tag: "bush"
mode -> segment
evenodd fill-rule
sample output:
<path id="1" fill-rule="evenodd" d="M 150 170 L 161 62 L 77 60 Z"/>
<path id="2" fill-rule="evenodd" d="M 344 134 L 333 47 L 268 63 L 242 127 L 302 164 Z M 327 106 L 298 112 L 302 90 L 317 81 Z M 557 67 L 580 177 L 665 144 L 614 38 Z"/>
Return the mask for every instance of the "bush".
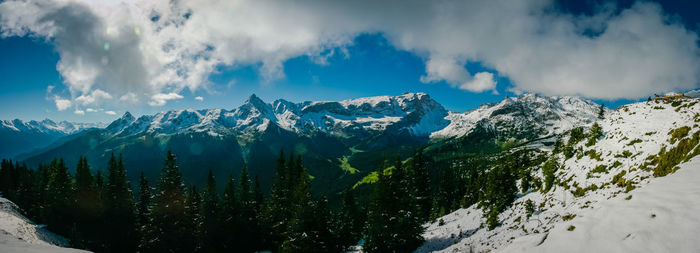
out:
<path id="1" fill-rule="evenodd" d="M 659 154 L 652 161 L 646 162 L 650 165 L 656 164 L 653 175 L 659 177 L 667 175 L 678 169 L 677 165 L 690 159 L 700 153 L 697 149 L 693 152 L 695 148 L 700 140 L 700 131 L 693 134 L 692 138 L 681 139 L 677 146 L 667 151 L 665 148 L 661 150 Z"/>
<path id="2" fill-rule="evenodd" d="M 631 146 L 637 143 L 641 143 L 643 141 L 640 139 L 635 139 L 631 141 L 628 145 L 629 146 Z"/>
<path id="3" fill-rule="evenodd" d="M 562 220 L 565 221 L 571 220 L 576 217 L 576 214 L 568 214 L 563 216 L 562 215 Z"/>
<path id="4" fill-rule="evenodd" d="M 669 131 L 668 135 L 669 134 L 671 136 L 670 143 L 673 144 L 678 140 L 683 138 L 687 136 L 690 130 L 690 127 L 686 126 Z"/>
<path id="5" fill-rule="evenodd" d="M 572 231 L 576 228 L 574 227 L 576 226 L 572 225 L 568 227 L 567 230 L 568 231 Z"/>
<path id="6" fill-rule="evenodd" d="M 528 219 L 531 217 L 535 210 L 535 206 L 532 200 L 528 199 L 525 203 L 525 208 L 527 219 Z"/>

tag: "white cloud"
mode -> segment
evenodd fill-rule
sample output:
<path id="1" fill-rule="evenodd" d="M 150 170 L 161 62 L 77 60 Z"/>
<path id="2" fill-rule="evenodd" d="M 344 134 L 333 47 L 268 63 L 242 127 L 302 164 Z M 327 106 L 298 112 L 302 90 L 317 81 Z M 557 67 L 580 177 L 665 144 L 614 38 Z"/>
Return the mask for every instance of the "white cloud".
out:
<path id="1" fill-rule="evenodd" d="M 454 87 L 477 92 L 494 89 L 493 77 L 463 67 L 466 62 L 480 62 L 483 66 L 511 79 L 515 90 L 562 95 L 580 95 L 603 99 L 645 97 L 653 93 L 697 88 L 700 77 L 700 50 L 697 45 L 698 35 L 667 15 L 657 3 L 640 2 L 625 10 L 616 10 L 614 5 L 607 5 L 590 16 L 579 16 L 557 12 L 554 0 L 511 1 L 507 0 L 456 1 L 370 0 L 344 1 L 276 1 L 258 0 L 236 1 L 201 0 L 195 1 L 132 1 L 117 5 L 96 1 L 82 2 L 55 0 L 49 1 L 21 0 L 0 2 L 0 36 L 33 36 L 50 38 L 60 56 L 57 67 L 74 99 L 93 95 L 97 89 L 118 98 L 120 103 L 143 101 L 158 105 L 168 100 L 151 99 L 155 95 L 173 92 L 177 94 L 186 89 L 194 91 L 208 84 L 207 77 L 220 65 L 237 66 L 255 64 L 266 81 L 284 77 L 283 62 L 291 58 L 306 55 L 319 64 L 327 64 L 326 57 L 339 47 L 341 51 L 360 33 L 382 33 L 395 48 L 412 52 L 426 60 L 426 72 L 420 81 L 435 82 L 443 80 Z"/>
<path id="2" fill-rule="evenodd" d="M 78 109 L 77 108 L 74 112 L 75 114 L 80 115 L 85 115 L 85 111 Z"/>
<path id="3" fill-rule="evenodd" d="M 184 97 L 183 96 L 176 93 L 170 93 L 166 94 L 161 93 L 157 94 L 156 94 L 151 97 L 151 101 L 149 101 L 149 105 L 152 106 L 161 106 L 165 105 L 168 100 L 182 99 Z"/>
<path id="4" fill-rule="evenodd" d="M 54 98 L 55 104 L 57 108 L 58 111 L 63 111 L 67 109 L 72 106 L 72 104 L 71 100 L 61 98 L 57 96 L 55 97 Z"/>
<path id="5" fill-rule="evenodd" d="M 85 94 L 80 96 L 76 98 L 75 99 L 76 102 L 82 104 L 83 106 L 101 102 L 106 99 L 112 99 L 112 96 L 108 93 L 104 91 L 99 89 L 96 89 L 89 93 L 90 94 Z"/>
<path id="6" fill-rule="evenodd" d="M 98 110 L 91 108 L 86 108 L 85 111 L 88 112 L 97 112 Z"/>
<path id="7" fill-rule="evenodd" d="M 114 111 L 108 110 L 110 111 L 105 111 L 105 114 L 112 115 L 116 115 L 116 112 Z"/>
<path id="8" fill-rule="evenodd" d="M 133 93 L 129 92 L 131 93 L 124 94 L 126 95 L 121 96 L 119 100 L 124 102 L 133 103 L 137 103 L 139 100 L 137 95 Z"/>
<path id="9" fill-rule="evenodd" d="M 201 96 L 198 96 L 193 99 L 200 101 L 203 101 L 205 99 Z"/>
<path id="10" fill-rule="evenodd" d="M 491 90 L 497 95 L 496 86 L 496 82 L 492 73 L 486 72 L 480 72 L 473 76 L 475 77 L 470 81 L 466 82 L 459 86 L 460 89 L 466 90 L 474 92 L 481 92 Z"/>

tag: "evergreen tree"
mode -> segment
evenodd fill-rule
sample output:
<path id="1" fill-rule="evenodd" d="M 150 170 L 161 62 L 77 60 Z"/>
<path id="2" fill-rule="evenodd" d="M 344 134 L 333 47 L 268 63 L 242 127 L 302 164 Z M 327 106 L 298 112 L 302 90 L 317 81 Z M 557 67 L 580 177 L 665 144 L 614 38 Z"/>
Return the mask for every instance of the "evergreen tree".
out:
<path id="1" fill-rule="evenodd" d="M 196 236 L 199 230 L 202 226 L 201 211 L 201 196 L 198 191 L 195 185 L 193 185 L 187 195 L 186 204 L 186 216 L 185 223 L 188 234 L 191 235 L 185 248 L 193 250 L 190 252 L 199 252 L 202 248 L 200 237 Z"/>
<path id="2" fill-rule="evenodd" d="M 414 250 L 423 243 L 424 240 L 421 235 L 424 229 L 417 213 L 418 206 L 415 200 L 411 194 L 405 194 L 411 187 L 400 162 L 397 162 L 389 175 L 383 174 L 380 168 L 379 178 L 375 185 L 371 196 L 365 235 L 365 243 L 363 249 L 367 252 L 410 252 Z"/>
<path id="3" fill-rule="evenodd" d="M 104 224 L 103 232 L 104 248 L 104 252 L 134 252 L 137 240 L 136 231 L 136 226 L 135 207 L 132 192 L 126 177 L 126 171 L 123 164 L 123 160 L 120 154 L 118 162 L 113 153 L 108 164 L 108 180 L 105 186 L 104 195 L 104 214 L 103 218 Z"/>
<path id="4" fill-rule="evenodd" d="M 415 156 L 413 160 L 411 173 L 412 179 L 412 185 L 415 190 L 415 196 L 417 203 L 419 207 L 420 216 L 422 221 L 427 221 L 430 215 L 430 211 L 432 203 L 431 200 L 431 191 L 430 186 L 431 184 L 426 163 L 425 162 L 422 150 L 419 150 Z"/>
<path id="5" fill-rule="evenodd" d="M 438 217 L 457 209 L 458 205 L 458 201 L 461 197 L 458 193 L 458 179 L 454 166 L 447 166 L 443 171 L 440 182 L 439 189 L 437 193 L 436 201 L 436 205 L 433 209 L 433 218 Z"/>
<path id="6" fill-rule="evenodd" d="M 222 197 L 221 212 L 223 230 L 226 231 L 223 237 L 223 241 L 220 242 L 225 251 L 231 251 L 237 249 L 241 242 L 239 236 L 241 235 L 240 218 L 240 213 L 241 205 L 236 192 L 236 188 L 233 176 L 230 176 L 228 180 Z"/>
<path id="7" fill-rule="evenodd" d="M 279 157 L 277 163 L 275 178 L 271 187 L 269 199 L 265 208 L 264 214 L 261 218 L 264 225 L 265 243 L 266 248 L 274 249 L 280 245 L 284 239 L 283 236 L 288 227 L 288 222 L 291 215 L 291 193 L 289 179 L 289 172 L 283 151 L 280 151 Z"/>
<path id="8" fill-rule="evenodd" d="M 241 171 L 239 192 L 241 205 L 240 216 L 240 226 L 246 230 L 242 235 L 240 239 L 242 243 L 239 246 L 238 250 L 242 252 L 253 252 L 262 249 L 260 247 L 262 243 L 260 240 L 260 228 L 257 217 L 257 212 L 259 208 L 256 198 L 252 183 L 249 176 L 246 164 L 243 164 Z"/>
<path id="9" fill-rule="evenodd" d="M 554 184 L 555 178 L 555 173 L 558 169 L 558 165 L 557 160 L 556 158 L 552 158 L 545 163 L 542 168 L 543 173 L 544 177 L 544 187 L 543 192 L 548 192 Z"/>
<path id="10" fill-rule="evenodd" d="M 140 235 L 139 251 L 143 251 L 145 250 L 144 246 L 149 239 L 147 232 L 149 230 L 150 220 L 149 220 L 151 212 L 150 213 L 151 200 L 152 196 L 151 189 L 149 183 L 142 170 L 140 174 L 139 183 L 139 195 L 137 207 L 137 229 Z"/>
<path id="11" fill-rule="evenodd" d="M 186 191 L 178 165 L 174 154 L 170 151 L 168 151 L 157 187 L 153 206 L 151 210 L 152 222 L 152 229 L 147 232 L 147 236 L 151 239 L 143 247 L 145 252 L 190 252 L 194 251 L 190 242 L 192 240 L 191 231 L 188 226 L 189 222 L 187 215 Z"/>
<path id="12" fill-rule="evenodd" d="M 342 193 L 342 204 L 335 220 L 336 224 L 334 227 L 338 230 L 337 237 L 342 248 L 342 250 L 347 250 L 352 246 L 356 245 L 359 240 L 360 240 L 363 227 L 362 216 L 356 200 L 353 193 L 353 189 L 349 188 Z"/>
<path id="13" fill-rule="evenodd" d="M 75 216 L 76 228 L 75 228 L 82 238 L 74 238 L 72 243 L 74 246 L 78 245 L 89 246 L 94 245 L 97 238 L 94 236 L 100 228 L 95 224 L 99 222 L 99 194 L 95 180 L 90 172 L 90 168 L 87 162 L 87 158 L 80 156 L 76 171 L 75 184 L 76 186 L 74 198 L 76 204 L 74 212 Z M 81 242 L 76 242 L 81 240 Z"/>
<path id="14" fill-rule="evenodd" d="M 327 206 L 327 200 L 324 198 L 318 202 L 314 201 L 311 195 L 310 186 L 310 181 L 308 173 L 302 167 L 300 175 L 295 176 L 297 182 L 294 194 L 294 208 L 288 229 L 285 234 L 285 239 L 281 246 L 281 252 L 297 252 L 301 253 L 306 252 L 338 252 L 342 249 L 331 230 L 332 226 L 331 222 L 330 212 Z M 294 170 L 300 165 L 293 162 Z"/>
<path id="15" fill-rule="evenodd" d="M 605 109 L 605 105 L 603 104 L 601 104 L 599 108 L 598 117 L 598 118 L 602 120 L 603 118 L 604 120 Z"/>
<path id="16" fill-rule="evenodd" d="M 55 158 L 49 167 L 50 176 L 46 187 L 47 199 L 47 207 L 43 215 L 44 219 L 51 230 L 60 234 L 69 234 L 74 207 L 72 178 L 68 172 L 68 170 L 62 158 L 58 162 Z"/>
<path id="17" fill-rule="evenodd" d="M 201 212 L 202 224 L 200 229 L 200 233 L 202 244 L 201 252 L 217 252 L 221 251 L 220 245 L 219 245 L 222 240 L 222 234 L 224 233 L 221 229 L 221 223 L 219 215 L 220 214 L 219 207 L 219 200 L 217 190 L 216 181 L 211 170 L 210 169 L 207 179 L 207 187 L 204 192 Z"/>
<path id="18" fill-rule="evenodd" d="M 516 184 L 516 178 L 514 174 L 514 170 L 511 162 L 507 162 L 503 165 L 500 165 L 493 168 L 488 172 L 482 201 L 482 206 L 485 210 L 484 213 L 487 217 L 487 224 L 489 229 L 495 228 L 498 224 L 498 214 L 505 210 L 513 201 L 518 190 Z M 512 161 L 512 158 L 507 158 L 508 160 Z"/>

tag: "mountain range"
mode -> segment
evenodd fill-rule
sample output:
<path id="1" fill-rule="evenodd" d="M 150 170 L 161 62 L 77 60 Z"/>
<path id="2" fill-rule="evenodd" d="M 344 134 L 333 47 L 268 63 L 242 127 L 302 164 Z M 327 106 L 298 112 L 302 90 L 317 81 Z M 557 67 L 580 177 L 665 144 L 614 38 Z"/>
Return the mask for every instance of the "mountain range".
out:
<path id="1" fill-rule="evenodd" d="M 47 120 L 40 122 L 3 121 L 2 135 L 33 134 L 44 138 L 29 149 L 19 145 L 5 148 L 16 152 L 2 154 L 7 156 L 25 151 L 30 151 L 15 157 L 31 166 L 47 162 L 56 157 L 64 158 L 68 164 L 75 164 L 80 155 L 86 155 L 93 169 L 104 168 L 111 153 L 122 154 L 131 178 L 135 178 L 142 170 L 148 177 L 154 178 L 158 175 L 166 151 L 171 148 L 179 157 L 180 165 L 189 183 L 202 183 L 209 169 L 217 176 L 225 177 L 232 173 L 237 174 L 242 164 L 246 163 L 251 169 L 251 174 L 259 177 L 263 187 L 269 185 L 275 161 L 281 151 L 301 156 L 313 177 L 316 192 L 334 193 L 352 184 L 377 168 L 384 159 L 409 156 L 418 149 L 440 142 L 473 142 L 473 136 L 488 133 L 487 143 L 508 142 L 525 142 L 563 132 L 575 126 L 591 124 L 596 118 L 601 106 L 591 101 L 577 97 L 552 97 L 528 94 L 517 97 L 507 97 L 501 102 L 484 104 L 473 110 L 461 113 L 449 111 L 425 93 L 405 93 L 398 96 L 380 96 L 338 101 L 320 101 L 295 103 L 280 99 L 267 104 L 254 94 L 241 106 L 232 110 L 220 109 L 195 110 L 189 109 L 168 111 L 136 118 L 128 112 L 106 126 L 79 124 L 65 122 L 57 123 Z"/>

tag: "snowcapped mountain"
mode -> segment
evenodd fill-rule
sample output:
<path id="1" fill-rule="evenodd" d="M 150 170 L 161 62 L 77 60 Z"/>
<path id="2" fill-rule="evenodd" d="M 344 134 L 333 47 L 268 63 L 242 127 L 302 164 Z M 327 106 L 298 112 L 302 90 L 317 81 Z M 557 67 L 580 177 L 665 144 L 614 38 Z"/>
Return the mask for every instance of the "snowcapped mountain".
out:
<path id="1" fill-rule="evenodd" d="M 13 120 L 0 120 L 0 138 L 5 142 L 0 148 L 0 157 L 9 158 L 19 154 L 43 147 L 55 141 L 61 137 L 77 133 L 86 129 L 104 127 L 99 123 L 74 123 L 65 121 L 57 122 L 47 119 L 40 121 L 24 121 L 17 119 Z"/>
<path id="2" fill-rule="evenodd" d="M 80 250 L 59 247 L 68 245 L 68 240 L 49 231 L 34 223 L 22 215 L 19 208 L 15 204 L 8 200 L 0 197 L 0 251 L 9 253 L 20 252 L 36 253 L 51 252 L 60 252 L 73 253 L 88 252 Z"/>
<path id="3" fill-rule="evenodd" d="M 322 133 L 341 138 L 354 138 L 373 135 L 389 130 L 399 132 L 405 132 L 415 136 L 428 136 L 433 132 L 441 129 L 449 124 L 447 110 L 424 93 L 407 93 L 400 96 L 384 96 L 354 99 L 337 102 L 327 101 L 294 103 L 281 99 L 268 104 L 253 94 L 242 106 L 232 110 L 219 109 L 197 110 L 175 110 L 142 116 L 136 119 L 128 112 L 105 128 L 117 137 L 126 137 L 146 133 L 168 135 L 192 132 L 204 132 L 213 136 L 262 132 L 272 125 L 291 132 L 306 135 Z"/>
<path id="4" fill-rule="evenodd" d="M 530 140 L 565 131 L 574 126 L 588 124 L 594 120 L 599 109 L 595 103 L 575 97 L 548 97 L 529 95 L 506 99 L 498 103 L 483 105 L 477 109 L 464 113 L 451 113 L 425 93 L 405 93 L 398 96 L 379 96 L 338 101 L 292 102 L 281 99 L 269 103 L 252 94 L 243 105 L 234 109 L 174 110 L 137 117 L 128 112 L 104 128 L 80 132 L 41 150 L 17 157 L 32 167 L 58 157 L 64 158 L 67 164 L 75 164 L 80 155 L 85 155 L 95 168 L 102 167 L 112 152 L 124 154 L 126 166 L 131 167 L 129 178 L 136 178 L 142 169 L 148 177 L 155 178 L 167 150 L 173 150 L 181 159 L 181 167 L 188 180 L 201 183 L 205 176 L 201 164 L 205 161 L 214 171 L 215 176 L 226 177 L 232 171 L 238 174 L 239 165 L 245 162 L 251 169 L 251 175 L 260 176 L 262 186 L 266 187 L 275 170 L 273 162 L 281 150 L 302 156 L 319 187 L 326 187 L 323 192 L 337 192 L 355 183 L 372 171 L 387 157 L 407 157 L 420 148 L 446 139 L 455 140 L 476 130 L 488 132 L 482 140 L 489 143 L 511 140 Z M 346 176 L 342 160 L 360 172 Z M 143 157 L 144 152 L 154 156 Z"/>
<path id="5" fill-rule="evenodd" d="M 462 136 L 468 133 L 478 125 L 493 129 L 500 132 L 510 132 L 512 136 L 521 136 L 525 134 L 538 137 L 561 133 L 576 126 L 587 125 L 596 120 L 599 110 L 599 105 L 591 101 L 576 97 L 567 96 L 561 97 L 548 97 L 535 94 L 525 94 L 518 97 L 507 98 L 498 103 L 486 103 L 473 110 L 462 113 L 450 113 L 446 119 L 450 121 L 449 125 L 442 129 L 431 134 L 432 138 L 445 138 Z"/>
<path id="6" fill-rule="evenodd" d="M 607 111 L 603 120 L 587 118 L 598 123 L 603 134 L 593 142 L 588 142 L 590 127 L 585 126 L 585 139 L 574 143 L 569 142 L 570 134 L 565 132 L 556 136 L 570 153 L 553 151 L 552 146 L 541 143 L 531 143 L 526 147 L 537 149 L 549 159 L 558 162 L 553 189 L 547 191 L 533 187 L 521 194 L 498 218 L 500 225 L 491 231 L 484 227 L 485 221 L 483 210 L 475 205 L 460 209 L 438 219 L 443 221 L 429 224 L 424 235 L 426 242 L 417 252 L 589 252 L 593 251 L 616 252 L 695 252 L 700 246 L 695 238 L 699 232 L 700 223 L 698 219 L 697 182 L 700 178 L 700 143 L 700 105 L 697 99 L 678 99 L 670 101 L 654 101 L 629 104 L 612 111 Z M 544 181 L 544 162 L 533 167 L 533 176 Z M 525 205 L 529 202 L 533 204 L 534 211 L 529 216 Z"/>

